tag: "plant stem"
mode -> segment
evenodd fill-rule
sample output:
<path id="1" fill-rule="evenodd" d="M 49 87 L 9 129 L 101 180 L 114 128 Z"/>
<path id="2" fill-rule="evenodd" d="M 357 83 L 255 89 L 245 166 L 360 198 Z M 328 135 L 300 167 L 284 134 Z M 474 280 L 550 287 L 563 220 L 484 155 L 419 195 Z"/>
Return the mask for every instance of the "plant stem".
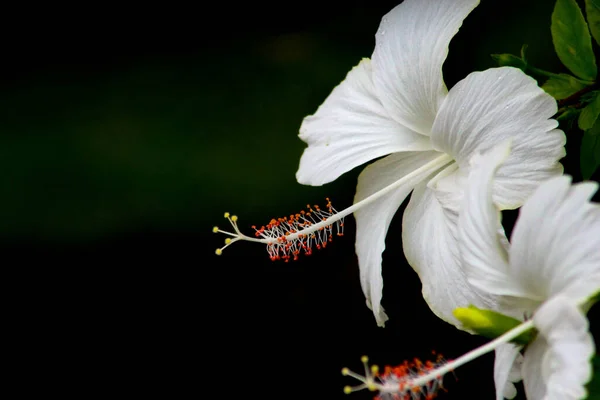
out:
<path id="1" fill-rule="evenodd" d="M 585 94 L 597 89 L 600 85 L 598 81 L 590 86 L 588 86 L 582 89 L 570 96 L 564 99 L 558 101 L 558 107 L 560 108 L 568 105 L 572 105 L 578 103 L 581 97 Z"/>

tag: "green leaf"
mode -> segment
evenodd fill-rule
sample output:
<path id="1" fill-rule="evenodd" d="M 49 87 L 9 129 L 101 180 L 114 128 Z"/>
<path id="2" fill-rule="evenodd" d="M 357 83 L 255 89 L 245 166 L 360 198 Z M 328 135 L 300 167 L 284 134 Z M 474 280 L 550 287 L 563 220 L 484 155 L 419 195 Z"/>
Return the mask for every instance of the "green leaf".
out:
<path id="1" fill-rule="evenodd" d="M 596 122 L 600 113 L 600 97 L 596 91 L 596 96 L 582 111 L 579 117 L 578 121 L 578 125 L 580 129 L 585 131 L 592 128 Z"/>
<path id="2" fill-rule="evenodd" d="M 559 74 L 556 76 L 551 77 L 541 86 L 545 91 L 557 100 L 560 100 L 568 97 L 574 94 L 580 90 L 586 87 L 586 85 L 572 76 L 567 74 Z"/>
<path id="3" fill-rule="evenodd" d="M 551 30 L 554 46 L 558 56 L 562 63 L 572 72 L 577 76 L 585 80 L 591 81 L 596 79 L 597 73 L 597 68 L 591 42 L 591 38 L 587 24 L 580 9 L 575 0 L 557 0 L 552 16 Z"/>
<path id="4" fill-rule="evenodd" d="M 585 131 L 582 139 L 580 155 L 580 166 L 583 180 L 587 180 L 592 176 L 600 164 L 600 123 L 598 119 L 591 129 Z"/>
<path id="5" fill-rule="evenodd" d="M 587 19 L 591 33 L 597 43 L 600 44 L 600 0 L 586 0 L 585 2 Z"/>

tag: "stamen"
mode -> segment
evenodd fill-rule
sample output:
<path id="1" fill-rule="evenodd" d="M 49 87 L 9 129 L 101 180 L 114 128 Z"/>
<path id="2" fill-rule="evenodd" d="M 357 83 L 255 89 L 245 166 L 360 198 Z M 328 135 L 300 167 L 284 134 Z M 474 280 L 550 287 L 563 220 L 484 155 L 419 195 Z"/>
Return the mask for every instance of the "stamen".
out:
<path id="1" fill-rule="evenodd" d="M 443 356 L 439 353 L 434 361 L 429 361 L 423 362 L 416 358 L 412 361 L 407 361 L 395 367 L 390 366 L 386 366 L 381 374 L 377 365 L 368 366 L 368 359 L 365 355 L 361 359 L 365 372 L 364 377 L 351 371 L 347 368 L 342 369 L 342 374 L 358 380 L 361 384 L 354 386 L 344 386 L 343 392 L 348 394 L 365 389 L 380 392 L 374 400 L 430 400 L 435 398 L 440 390 L 446 390 L 443 386 L 443 374 L 435 375 L 430 379 L 424 382 L 421 378 L 430 373 L 440 366 L 447 363 Z"/>
<path id="2" fill-rule="evenodd" d="M 345 367 L 342 371 L 343 375 L 350 376 L 363 383 L 354 387 L 348 386 L 344 388 L 344 393 L 350 393 L 367 388 L 379 391 L 379 395 L 374 399 L 379 400 L 413 400 L 422 399 L 429 400 L 435 398 L 439 389 L 445 390 L 442 385 L 442 378 L 447 372 L 452 372 L 457 368 L 495 349 L 499 346 L 509 342 L 523 333 L 533 328 L 533 320 L 528 320 L 493 340 L 481 346 L 466 353 L 454 360 L 446 360 L 439 354 L 434 362 L 429 361 L 424 363 L 416 359 L 412 362 L 406 362 L 396 367 L 385 367 L 384 373 L 378 375 L 374 372 L 370 372 L 366 365 L 367 358 L 363 357 L 363 363 L 365 363 L 365 377 L 361 376 L 352 372 Z M 581 306 L 582 300 L 576 303 Z"/>
<path id="3" fill-rule="evenodd" d="M 367 356 L 360 357 L 366 372 L 364 376 L 355 373 L 346 368 L 342 369 L 342 375 L 351 377 L 362 383 L 356 386 L 344 386 L 344 393 L 348 394 L 365 389 L 379 393 L 374 400 L 430 400 L 436 397 L 440 390 L 446 390 L 442 385 L 443 375 L 438 375 L 425 382 L 416 382 L 416 378 L 421 378 L 447 362 L 440 353 L 434 361 L 429 361 L 423 362 L 416 358 L 412 361 L 407 361 L 394 367 L 388 366 L 384 368 L 383 373 L 379 373 L 379 368 L 376 364 L 369 367 Z"/>
<path id="4" fill-rule="evenodd" d="M 232 237 L 225 239 L 225 246 L 216 250 L 216 255 L 221 255 L 224 249 L 237 241 L 242 240 L 266 244 L 271 261 L 282 260 L 286 262 L 298 259 L 300 254 L 311 255 L 314 248 L 319 249 L 324 248 L 333 240 L 334 232 L 338 236 L 343 236 L 344 230 L 343 216 L 339 217 L 329 198 L 324 209 L 317 205 L 307 205 L 307 209 L 295 214 L 272 220 L 266 225 L 260 227 L 252 226 L 255 231 L 255 238 L 242 234 L 237 224 L 238 217 L 227 213 L 223 214 L 229 221 L 235 232 L 230 232 L 222 230 L 217 227 L 212 228 L 214 233 L 221 233 Z"/>
<path id="5" fill-rule="evenodd" d="M 212 232 L 225 234 L 232 237 L 231 241 L 223 247 L 216 250 L 216 254 L 220 255 L 225 248 L 239 240 L 249 241 L 266 244 L 269 255 L 272 260 L 278 260 L 282 259 L 287 262 L 291 259 L 296 260 L 301 252 L 310 256 L 313 246 L 318 249 L 323 248 L 332 240 L 334 224 L 338 236 L 343 235 L 343 220 L 346 216 L 375 201 L 403 186 L 416 184 L 434 172 L 454 162 L 449 155 L 443 154 L 417 168 L 396 181 L 345 209 L 338 212 L 331 206 L 331 202 L 327 198 L 327 208 L 323 210 L 316 206 L 307 206 L 308 210 L 282 218 L 274 219 L 268 224 L 258 229 L 255 226 L 255 237 L 247 236 L 241 233 L 237 225 L 237 216 L 232 216 L 226 212 L 225 216 L 233 227 L 235 232 L 224 231 L 215 226 Z"/>

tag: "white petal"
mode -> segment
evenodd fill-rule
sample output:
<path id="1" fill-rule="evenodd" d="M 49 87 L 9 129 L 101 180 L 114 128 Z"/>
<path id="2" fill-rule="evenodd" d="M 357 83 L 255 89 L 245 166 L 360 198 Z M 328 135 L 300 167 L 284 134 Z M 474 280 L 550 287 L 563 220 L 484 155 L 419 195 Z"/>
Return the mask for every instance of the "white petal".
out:
<path id="1" fill-rule="evenodd" d="M 404 185 L 374 202 L 362 207 L 354 214 L 356 221 L 356 248 L 359 264 L 361 285 L 367 300 L 367 304 L 373 311 L 378 325 L 383 326 L 387 317 L 381 305 L 383 283 L 381 273 L 382 254 L 385 248 L 385 238 L 391 221 L 398 208 L 415 186 L 433 171 L 426 171 L 411 179 Z M 440 156 L 439 152 L 413 152 L 393 154 L 366 167 L 360 175 L 358 181 L 355 203 L 377 192 L 430 161 Z"/>
<path id="2" fill-rule="evenodd" d="M 545 399 L 575 400 L 585 398 L 586 392 L 584 385 L 589 381 L 592 375 L 591 359 L 595 351 L 594 343 L 589 331 L 589 324 L 586 317 L 580 311 L 566 296 L 555 296 L 544 304 L 536 313 L 533 318 L 540 335 L 545 339 L 547 345 L 542 359 L 541 368 L 538 372 L 542 375 L 546 388 Z M 527 397 L 536 398 L 532 396 Z"/>
<path id="3" fill-rule="evenodd" d="M 458 0 L 450 1 L 428 0 L 405 0 L 383 17 L 376 38 L 376 46 L 372 57 L 373 63 L 373 76 L 378 95 L 390 115 L 400 123 L 418 132 L 428 135 L 440 104 L 447 92 L 442 75 L 442 65 L 447 56 L 449 42 L 458 31 L 464 19 L 478 4 L 479 0 Z"/>
<path id="4" fill-rule="evenodd" d="M 564 176 L 552 179 L 542 184 L 521 209 L 513 231 L 510 255 L 510 274 L 515 285 L 519 285 L 529 298 L 542 300 L 559 293 L 577 300 L 588 297 L 600 289 L 600 205 L 588 202 L 598 187 L 598 183 L 588 182 L 570 186 L 570 177 Z"/>
<path id="5" fill-rule="evenodd" d="M 511 154 L 498 171 L 494 182 L 494 202 L 502 209 L 519 207 L 542 181 L 562 173 L 562 165 L 557 161 L 564 156 L 565 135 L 562 131 L 555 129 L 559 123 L 551 118 L 557 111 L 556 101 L 537 86 L 536 82 L 517 68 L 503 67 L 472 73 L 454 86 L 441 106 L 432 129 L 431 138 L 434 148 L 449 154 L 456 159 L 461 168 L 467 168 L 472 155 L 479 151 L 484 151 L 512 137 Z"/>
<path id="6" fill-rule="evenodd" d="M 336 87 L 314 115 L 306 117 L 301 125 L 299 137 L 308 144 L 301 158 L 299 169 L 295 175 L 299 183 L 312 185 L 320 185 L 334 180 L 342 174 L 361 164 L 394 152 L 430 150 L 431 146 L 428 138 L 414 132 L 391 119 L 374 93 L 370 60 L 364 59 L 349 72 L 345 80 Z"/>
<path id="7" fill-rule="evenodd" d="M 545 383 L 541 373 L 544 361 L 544 356 L 548 348 L 548 345 L 544 337 L 538 336 L 533 342 L 528 345 L 525 353 L 521 371 L 527 399 L 544 399 L 546 392 L 546 383 Z"/>
<path id="8" fill-rule="evenodd" d="M 464 174 L 464 170 L 459 169 L 457 164 L 454 161 L 452 164 L 439 173 L 429 181 L 427 185 L 430 189 L 434 189 L 434 193 L 437 199 L 444 210 L 446 216 L 455 226 L 458 222 L 458 216 L 462 203 L 464 186 L 468 177 Z"/>
<path id="9" fill-rule="evenodd" d="M 458 224 L 460 249 L 469 282 L 484 291 L 496 294 L 509 294 L 513 288 L 508 272 L 508 257 L 505 249 L 498 237 L 501 216 L 499 211 L 492 201 L 493 189 L 493 180 L 497 170 L 510 154 L 510 142 L 506 142 L 497 146 L 482 155 L 476 154 L 472 159 L 471 171 L 466 186 L 462 209 L 466 211 L 460 214 Z M 511 294 L 521 295 L 518 291 Z"/>
<path id="10" fill-rule="evenodd" d="M 494 377 L 496 392 L 496 400 L 501 400 L 504 398 L 511 399 L 515 397 L 517 393 L 514 383 L 521 380 L 521 365 L 523 361 L 523 357 L 520 353 L 520 349 L 521 348 L 509 343 L 498 347 L 495 352 Z"/>
<path id="11" fill-rule="evenodd" d="M 460 328 L 461 324 L 456 320 L 452 313 L 456 307 L 465 307 L 471 304 L 483 309 L 495 309 L 495 299 L 491 296 L 478 290 L 467 282 L 467 278 L 463 269 L 457 241 L 458 237 L 457 226 L 446 215 L 444 210 L 435 196 L 433 189 L 429 188 L 425 184 L 421 184 L 415 188 L 403 217 L 403 247 L 406 258 L 421 279 L 423 296 L 434 313 L 442 319 Z"/>

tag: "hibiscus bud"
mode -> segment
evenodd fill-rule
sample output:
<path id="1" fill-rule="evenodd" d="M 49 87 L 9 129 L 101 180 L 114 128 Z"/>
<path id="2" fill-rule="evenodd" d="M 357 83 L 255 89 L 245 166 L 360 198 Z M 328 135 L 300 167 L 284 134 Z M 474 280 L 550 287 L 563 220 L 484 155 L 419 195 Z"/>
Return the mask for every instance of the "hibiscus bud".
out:
<path id="1" fill-rule="evenodd" d="M 514 318 L 489 310 L 483 310 L 471 305 L 466 308 L 456 308 L 453 312 L 454 316 L 462 323 L 464 327 L 480 335 L 493 339 L 498 337 L 521 324 L 522 322 Z M 520 335 L 511 341 L 521 345 L 525 345 L 531 342 L 535 338 L 535 333 L 530 330 Z"/>
<path id="2" fill-rule="evenodd" d="M 527 66 L 526 62 L 521 58 L 518 57 L 511 54 L 492 54 L 491 57 L 497 62 L 499 66 L 509 66 L 521 69 L 521 70 L 525 71 Z"/>

